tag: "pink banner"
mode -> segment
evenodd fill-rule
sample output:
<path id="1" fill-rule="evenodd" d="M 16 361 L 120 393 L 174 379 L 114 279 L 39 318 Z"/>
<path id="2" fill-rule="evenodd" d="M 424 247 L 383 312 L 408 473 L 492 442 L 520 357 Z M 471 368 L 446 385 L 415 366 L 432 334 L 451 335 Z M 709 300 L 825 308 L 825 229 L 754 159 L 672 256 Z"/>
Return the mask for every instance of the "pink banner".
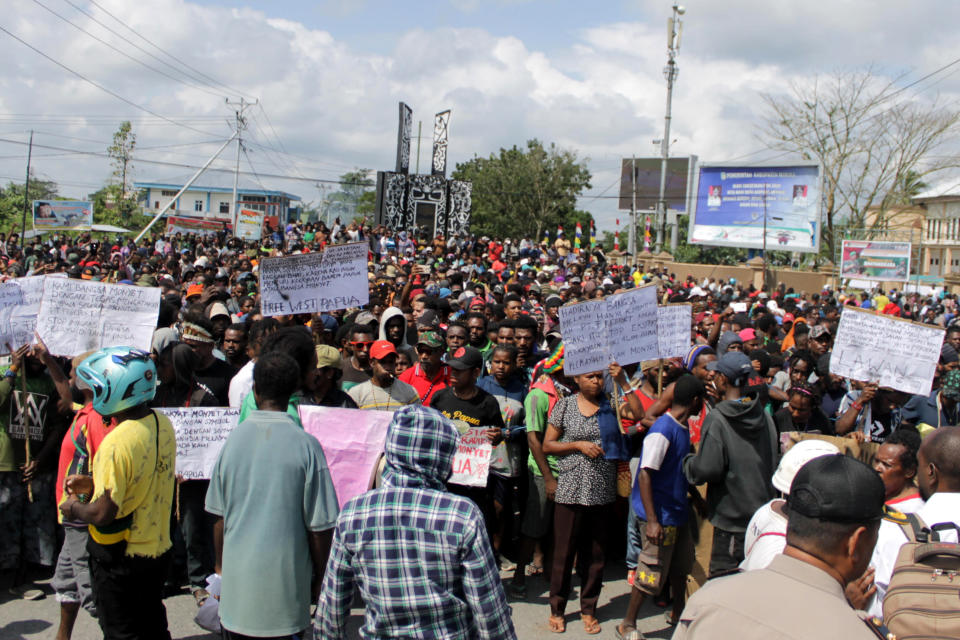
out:
<path id="1" fill-rule="evenodd" d="M 336 408 L 300 405 L 299 410 L 300 417 L 306 432 L 314 436 L 321 443 L 341 508 L 349 499 L 368 491 L 377 463 L 384 450 L 387 429 L 394 412 Z"/>

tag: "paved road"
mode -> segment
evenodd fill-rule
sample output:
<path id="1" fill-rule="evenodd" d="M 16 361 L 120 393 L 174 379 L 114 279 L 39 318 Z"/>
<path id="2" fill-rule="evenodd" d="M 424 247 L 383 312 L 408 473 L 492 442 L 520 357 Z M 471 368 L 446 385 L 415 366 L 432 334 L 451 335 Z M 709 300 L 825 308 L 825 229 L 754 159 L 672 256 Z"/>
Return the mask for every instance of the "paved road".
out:
<path id="1" fill-rule="evenodd" d="M 540 578 L 528 578 L 529 595 L 524 602 L 511 598 L 514 621 L 519 639 L 562 638 L 572 640 L 615 637 L 614 629 L 625 611 L 629 594 L 624 569 L 620 565 L 609 567 L 597 615 L 604 629 L 598 637 L 585 634 L 577 612 L 576 598 L 578 582 L 574 577 L 574 598 L 568 607 L 567 618 L 567 633 L 559 635 L 548 632 L 546 623 L 549 613 L 547 584 Z M 49 594 L 44 599 L 36 601 L 22 601 L 4 593 L 0 595 L 0 640 L 47 639 L 54 637 L 59 622 L 59 608 L 49 584 L 41 581 L 40 586 Z M 165 601 L 171 633 L 175 640 L 217 640 L 218 636 L 205 632 L 192 621 L 196 608 L 192 597 L 186 594 L 169 598 Z M 673 631 L 664 623 L 663 610 L 648 602 L 641 613 L 640 628 L 650 638 L 668 639 Z M 98 625 L 85 612 L 81 612 L 73 636 L 74 640 L 94 640 L 102 637 Z M 356 631 L 363 614 L 358 608 L 351 620 L 350 637 L 358 637 Z"/>

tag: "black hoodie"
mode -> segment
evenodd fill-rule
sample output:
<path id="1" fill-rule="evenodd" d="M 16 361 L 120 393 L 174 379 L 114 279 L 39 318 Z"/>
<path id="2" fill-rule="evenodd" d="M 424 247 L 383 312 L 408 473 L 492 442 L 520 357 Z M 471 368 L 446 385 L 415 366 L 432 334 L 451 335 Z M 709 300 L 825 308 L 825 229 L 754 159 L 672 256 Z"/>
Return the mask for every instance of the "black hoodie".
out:
<path id="1" fill-rule="evenodd" d="M 745 531 L 751 517 L 758 508 L 775 497 L 771 479 L 779 460 L 779 442 L 773 419 L 764 411 L 762 399 L 745 399 L 721 401 L 706 417 L 702 429 L 701 439 L 697 452 L 686 457 L 683 464 L 684 473 L 690 483 L 696 485 L 707 483 L 707 502 L 709 519 L 714 526 L 725 531 L 737 533 Z"/>

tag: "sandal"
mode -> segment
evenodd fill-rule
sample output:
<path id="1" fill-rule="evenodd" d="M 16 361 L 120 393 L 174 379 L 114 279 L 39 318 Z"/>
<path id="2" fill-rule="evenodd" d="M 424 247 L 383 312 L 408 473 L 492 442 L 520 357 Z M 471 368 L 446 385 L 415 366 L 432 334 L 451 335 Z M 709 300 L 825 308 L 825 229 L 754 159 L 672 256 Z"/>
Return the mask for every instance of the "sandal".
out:
<path id="1" fill-rule="evenodd" d="M 192 595 L 194 596 L 197 607 L 201 607 L 204 603 L 210 596 L 209 592 L 203 588 L 199 588 L 194 590 Z"/>
<path id="2" fill-rule="evenodd" d="M 527 565 L 527 576 L 540 576 L 544 574 L 544 568 L 543 566 L 531 563 Z"/>
<path id="3" fill-rule="evenodd" d="M 510 582 L 508 588 L 511 595 L 518 598 L 525 599 L 527 596 L 527 588 L 526 584 L 518 584 L 514 582 Z"/>
<path id="4" fill-rule="evenodd" d="M 620 640 L 646 640 L 644 635 L 638 630 L 636 628 L 632 628 L 625 633 L 622 630 L 621 625 L 617 625 L 615 629 L 616 637 Z"/>
<path id="5" fill-rule="evenodd" d="M 673 616 L 673 611 L 666 611 L 664 614 L 664 618 L 666 623 L 671 626 L 675 626 L 679 623 L 679 618 Z"/>
<path id="6" fill-rule="evenodd" d="M 595 635 L 601 633 L 601 627 L 596 617 L 589 615 L 582 615 L 581 618 L 584 624 L 585 633 L 589 635 Z"/>
<path id="7" fill-rule="evenodd" d="M 566 627 L 565 622 L 565 618 L 562 616 L 550 616 L 548 623 L 550 631 L 554 633 L 564 633 Z"/>

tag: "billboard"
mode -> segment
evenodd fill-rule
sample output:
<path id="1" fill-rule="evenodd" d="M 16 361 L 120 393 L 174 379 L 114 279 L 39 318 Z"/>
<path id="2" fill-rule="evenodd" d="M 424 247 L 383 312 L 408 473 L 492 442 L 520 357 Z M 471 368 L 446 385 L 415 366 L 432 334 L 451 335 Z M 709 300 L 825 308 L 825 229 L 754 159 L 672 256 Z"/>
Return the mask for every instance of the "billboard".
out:
<path id="1" fill-rule="evenodd" d="M 35 200 L 33 206 L 34 228 L 52 230 L 72 230 L 89 229 L 93 223 L 93 203 L 89 201 L 71 201 Z"/>
<path id="2" fill-rule="evenodd" d="M 201 218 L 182 216 L 168 216 L 166 219 L 166 234 L 173 234 L 179 233 L 184 234 L 198 234 L 202 235 L 215 234 L 224 230 L 230 230 L 232 226 L 229 220 L 225 219 Z"/>
<path id="3" fill-rule="evenodd" d="M 630 210 L 633 202 L 633 191 L 634 185 L 631 179 L 631 164 L 635 161 L 636 177 L 636 206 L 638 211 L 647 210 L 656 210 L 659 194 L 662 158 L 645 157 L 636 159 L 626 158 L 622 159 L 620 188 L 618 206 L 619 210 Z M 667 208 L 680 212 L 687 212 L 690 193 L 690 177 L 692 167 L 696 165 L 696 156 L 668 158 L 665 197 Z"/>
<path id="4" fill-rule="evenodd" d="M 889 281 L 909 281 L 911 253 L 912 248 L 909 242 L 843 240 L 841 250 L 840 277 L 864 280 Z"/>
<path id="5" fill-rule="evenodd" d="M 255 210 L 241 209 L 237 219 L 236 237 L 246 241 L 256 241 L 261 239 L 264 216 L 264 212 Z"/>
<path id="6" fill-rule="evenodd" d="M 764 223 L 766 219 L 766 242 L 768 249 L 803 252 L 819 251 L 822 180 L 819 165 L 808 163 L 772 166 L 709 164 L 698 165 L 688 237 L 689 243 L 759 249 L 763 248 Z"/>

